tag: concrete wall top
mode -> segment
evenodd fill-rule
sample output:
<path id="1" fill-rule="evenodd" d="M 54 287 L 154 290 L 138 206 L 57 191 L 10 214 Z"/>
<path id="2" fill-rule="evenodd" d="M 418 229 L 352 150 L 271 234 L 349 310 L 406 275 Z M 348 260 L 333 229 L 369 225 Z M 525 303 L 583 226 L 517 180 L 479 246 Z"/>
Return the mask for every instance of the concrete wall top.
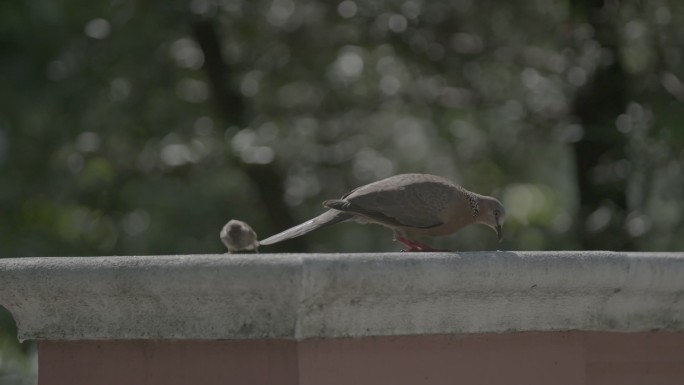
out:
<path id="1" fill-rule="evenodd" d="M 0 303 L 12 312 L 18 326 L 20 339 L 228 339 L 277 338 L 291 339 L 527 331 L 574 330 L 619 331 L 672 330 L 684 332 L 684 253 L 548 252 L 498 252 L 434 253 L 204 255 L 95 257 L 59 257 L 0 259 Z"/>

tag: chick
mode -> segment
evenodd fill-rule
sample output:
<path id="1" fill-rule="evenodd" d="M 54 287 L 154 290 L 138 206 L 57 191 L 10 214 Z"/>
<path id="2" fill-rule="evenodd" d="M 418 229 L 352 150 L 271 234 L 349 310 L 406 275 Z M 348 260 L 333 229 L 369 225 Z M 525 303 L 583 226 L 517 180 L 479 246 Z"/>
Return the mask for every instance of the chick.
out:
<path id="1" fill-rule="evenodd" d="M 221 240 L 227 248 L 229 253 L 234 253 L 244 251 L 251 251 L 258 252 L 258 248 L 259 244 L 257 240 L 257 235 L 253 229 L 245 222 L 238 220 L 232 219 L 223 227 L 220 233 L 220 238 Z"/>

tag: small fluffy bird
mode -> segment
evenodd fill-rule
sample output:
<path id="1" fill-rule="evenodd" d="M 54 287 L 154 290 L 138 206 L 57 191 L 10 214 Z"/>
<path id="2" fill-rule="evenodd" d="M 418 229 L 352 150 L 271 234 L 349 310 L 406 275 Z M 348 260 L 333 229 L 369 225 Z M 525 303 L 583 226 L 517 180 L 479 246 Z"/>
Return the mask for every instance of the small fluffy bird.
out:
<path id="1" fill-rule="evenodd" d="M 321 215 L 259 242 L 260 245 L 269 245 L 306 234 L 319 228 L 345 221 L 353 220 L 360 223 L 375 223 L 394 230 L 394 238 L 408 247 L 410 251 L 440 251 L 415 240 L 416 236 L 443 236 L 452 234 L 469 224 L 478 223 L 492 228 L 497 234 L 499 241 L 503 239 L 502 228 L 506 214 L 504 206 L 495 198 L 474 193 L 439 176 L 424 174 L 401 174 L 359 187 L 339 199 L 323 201 L 323 206 L 329 209 Z"/>
<path id="2" fill-rule="evenodd" d="M 238 220 L 232 219 L 223 227 L 220 233 L 220 238 L 221 240 L 227 248 L 229 253 L 234 253 L 242 251 L 251 251 L 258 252 L 259 243 L 257 240 L 257 235 L 253 229 L 245 222 Z"/>

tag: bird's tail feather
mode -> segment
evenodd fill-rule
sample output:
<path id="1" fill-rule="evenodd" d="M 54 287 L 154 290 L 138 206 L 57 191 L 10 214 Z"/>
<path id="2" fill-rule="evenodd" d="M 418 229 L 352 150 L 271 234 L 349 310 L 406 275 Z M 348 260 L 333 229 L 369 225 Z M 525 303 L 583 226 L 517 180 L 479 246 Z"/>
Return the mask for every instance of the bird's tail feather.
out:
<path id="1" fill-rule="evenodd" d="M 259 245 L 268 245 L 276 243 L 303 235 L 320 228 L 341 222 L 352 218 L 353 214 L 346 213 L 335 210 L 329 210 L 324 213 L 316 217 L 298 225 L 263 240 L 259 241 Z"/>

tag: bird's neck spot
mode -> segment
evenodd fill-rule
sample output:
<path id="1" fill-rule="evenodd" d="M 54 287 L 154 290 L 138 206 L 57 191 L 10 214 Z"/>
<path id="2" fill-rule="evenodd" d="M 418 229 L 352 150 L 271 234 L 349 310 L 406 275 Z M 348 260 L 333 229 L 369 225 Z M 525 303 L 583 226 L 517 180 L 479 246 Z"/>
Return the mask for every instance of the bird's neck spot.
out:
<path id="1" fill-rule="evenodd" d="M 471 211 L 472 217 L 474 218 L 478 216 L 479 214 L 479 203 L 476 194 L 464 189 L 462 189 L 463 192 L 469 204 Z"/>

